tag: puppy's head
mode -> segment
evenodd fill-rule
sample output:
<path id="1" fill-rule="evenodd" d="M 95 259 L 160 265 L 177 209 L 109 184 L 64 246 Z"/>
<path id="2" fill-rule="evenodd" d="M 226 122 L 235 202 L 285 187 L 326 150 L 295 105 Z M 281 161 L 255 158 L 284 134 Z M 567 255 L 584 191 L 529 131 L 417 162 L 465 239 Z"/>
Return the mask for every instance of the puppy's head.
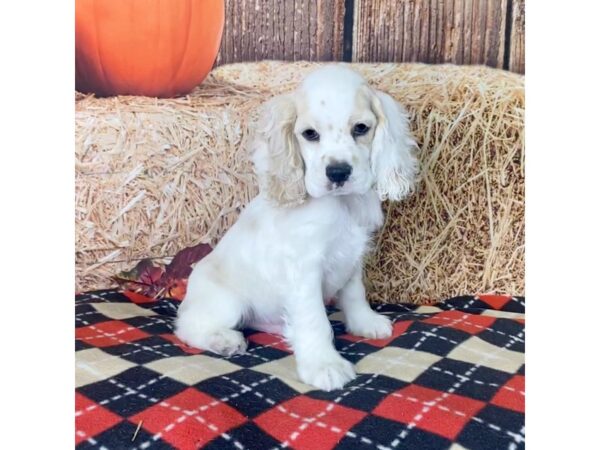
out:
<path id="1" fill-rule="evenodd" d="M 264 105 L 253 145 L 253 158 L 262 189 L 272 199 L 282 205 L 299 204 L 309 196 L 364 194 L 373 187 L 381 199 L 400 200 L 410 192 L 417 170 L 417 161 L 412 152 L 416 145 L 410 134 L 406 115 L 402 107 L 389 95 L 371 88 L 360 75 L 341 65 L 330 65 L 314 71 L 303 82 L 295 92 L 273 98 Z"/>

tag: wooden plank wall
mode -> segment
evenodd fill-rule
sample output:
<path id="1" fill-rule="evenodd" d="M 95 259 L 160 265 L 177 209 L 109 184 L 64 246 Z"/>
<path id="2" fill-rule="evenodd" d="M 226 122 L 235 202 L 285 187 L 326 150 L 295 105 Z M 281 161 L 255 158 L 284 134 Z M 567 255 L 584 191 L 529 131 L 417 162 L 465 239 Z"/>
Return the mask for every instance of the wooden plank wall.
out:
<path id="1" fill-rule="evenodd" d="M 217 64 L 268 59 L 291 60 L 376 62 L 411 62 L 471 64 L 483 64 L 524 74 L 524 0 L 225 0 L 226 22 Z"/>
<path id="2" fill-rule="evenodd" d="M 220 52 L 217 58 L 217 64 L 248 61 L 255 61 L 263 59 L 326 61 L 343 60 L 344 0 L 225 0 L 225 23 Z"/>
<path id="3" fill-rule="evenodd" d="M 508 69 L 515 72 L 521 73 L 525 73 L 525 0 L 513 0 L 511 15 L 511 24 L 510 43 Z"/>

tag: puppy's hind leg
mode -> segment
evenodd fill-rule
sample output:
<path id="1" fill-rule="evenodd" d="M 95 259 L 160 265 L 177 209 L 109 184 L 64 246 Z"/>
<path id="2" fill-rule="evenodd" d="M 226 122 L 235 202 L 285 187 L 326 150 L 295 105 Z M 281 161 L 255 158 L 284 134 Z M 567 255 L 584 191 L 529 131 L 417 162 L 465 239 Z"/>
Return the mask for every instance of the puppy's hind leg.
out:
<path id="1" fill-rule="evenodd" d="M 241 322 L 244 311 L 244 304 L 235 294 L 225 287 L 218 284 L 207 278 L 197 276 L 190 284 L 185 298 L 179 309 L 175 325 L 175 335 L 189 345 L 226 356 L 245 353 L 247 345 L 242 333 L 234 329 Z"/>

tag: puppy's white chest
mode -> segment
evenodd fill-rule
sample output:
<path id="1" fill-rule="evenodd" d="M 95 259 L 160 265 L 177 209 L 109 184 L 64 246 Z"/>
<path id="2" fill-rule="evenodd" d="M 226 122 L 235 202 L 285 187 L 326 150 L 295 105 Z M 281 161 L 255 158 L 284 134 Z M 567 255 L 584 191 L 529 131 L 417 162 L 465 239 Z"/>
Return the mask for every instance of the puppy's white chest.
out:
<path id="1" fill-rule="evenodd" d="M 325 298 L 332 297 L 346 284 L 357 269 L 360 270 L 362 258 L 366 250 L 369 239 L 369 235 L 366 229 L 353 221 L 348 221 L 339 225 L 339 231 L 332 240 L 327 247 L 324 261 L 323 286 L 323 293 Z"/>

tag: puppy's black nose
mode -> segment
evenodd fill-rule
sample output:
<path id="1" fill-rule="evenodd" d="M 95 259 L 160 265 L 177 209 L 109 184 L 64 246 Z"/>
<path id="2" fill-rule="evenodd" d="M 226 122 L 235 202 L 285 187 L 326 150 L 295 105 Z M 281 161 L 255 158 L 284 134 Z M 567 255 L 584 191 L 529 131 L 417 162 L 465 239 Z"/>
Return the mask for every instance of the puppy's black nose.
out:
<path id="1" fill-rule="evenodd" d="M 348 180 L 352 171 L 352 166 L 346 163 L 336 163 L 326 166 L 326 175 L 329 180 L 335 183 L 342 183 Z"/>

